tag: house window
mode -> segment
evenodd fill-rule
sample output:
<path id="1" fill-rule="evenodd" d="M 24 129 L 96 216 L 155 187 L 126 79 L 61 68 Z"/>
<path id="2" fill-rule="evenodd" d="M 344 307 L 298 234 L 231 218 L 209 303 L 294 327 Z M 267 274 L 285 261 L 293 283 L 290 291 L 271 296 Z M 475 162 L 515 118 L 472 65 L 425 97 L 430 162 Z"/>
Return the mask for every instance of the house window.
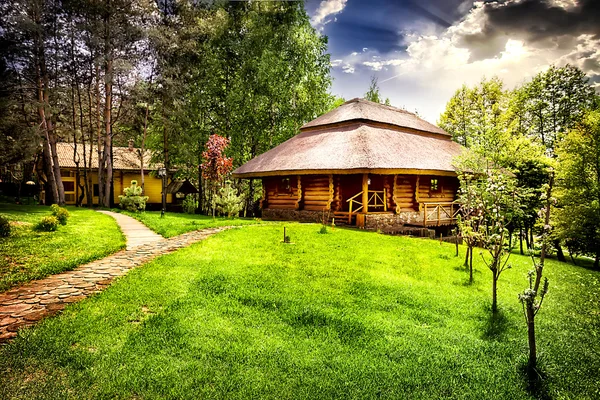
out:
<path id="1" fill-rule="evenodd" d="M 279 193 L 289 194 L 292 193 L 292 189 L 290 181 L 290 178 L 283 178 L 279 187 Z"/>
<path id="2" fill-rule="evenodd" d="M 437 178 L 432 178 L 430 182 L 430 192 L 433 193 L 437 193 L 441 192 L 441 186 Z"/>
<path id="3" fill-rule="evenodd" d="M 93 196 L 95 197 L 99 196 L 99 186 L 98 184 L 94 184 L 93 187 Z"/>
<path id="4" fill-rule="evenodd" d="M 63 181 L 63 185 L 65 193 L 66 192 L 74 192 L 75 190 L 75 183 L 71 181 Z"/>

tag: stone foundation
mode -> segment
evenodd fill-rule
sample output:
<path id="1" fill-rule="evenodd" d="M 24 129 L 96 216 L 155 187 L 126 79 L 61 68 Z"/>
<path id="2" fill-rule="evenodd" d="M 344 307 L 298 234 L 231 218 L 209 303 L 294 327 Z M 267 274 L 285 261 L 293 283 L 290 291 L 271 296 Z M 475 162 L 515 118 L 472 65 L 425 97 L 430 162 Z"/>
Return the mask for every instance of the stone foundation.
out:
<path id="1" fill-rule="evenodd" d="M 262 218 L 265 220 L 275 220 L 307 222 L 316 223 L 322 223 L 323 213 L 319 211 L 296 210 L 282 209 L 262 209 Z M 327 217 L 327 211 L 324 216 Z M 333 214 L 331 212 L 330 218 Z"/>
<path id="2" fill-rule="evenodd" d="M 405 225 L 422 225 L 423 221 L 423 217 L 421 213 L 417 212 L 402 212 L 398 214 L 366 214 L 365 228 L 371 230 L 386 230 L 399 228 Z"/>

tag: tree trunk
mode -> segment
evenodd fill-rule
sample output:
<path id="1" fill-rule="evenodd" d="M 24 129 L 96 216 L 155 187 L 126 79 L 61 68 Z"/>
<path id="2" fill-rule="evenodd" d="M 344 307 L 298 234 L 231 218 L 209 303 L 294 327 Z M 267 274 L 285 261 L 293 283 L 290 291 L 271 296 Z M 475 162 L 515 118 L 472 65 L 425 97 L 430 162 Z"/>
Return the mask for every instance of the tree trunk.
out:
<path id="1" fill-rule="evenodd" d="M 562 262 L 566 262 L 566 258 L 565 257 L 559 240 L 554 240 L 554 245 L 557 251 L 557 259 Z"/>
<path id="2" fill-rule="evenodd" d="M 524 236 L 526 242 L 526 246 L 528 250 L 531 250 L 532 248 L 531 244 L 529 240 L 529 233 L 527 225 L 526 227 L 525 225 Z"/>
<path id="3" fill-rule="evenodd" d="M 596 255 L 593 267 L 596 269 L 599 269 L 600 265 L 600 249 L 597 249 L 596 251 Z"/>
<path id="4" fill-rule="evenodd" d="M 104 204 L 104 177 L 105 167 L 103 149 L 103 141 L 101 125 L 101 118 L 100 111 L 101 107 L 100 100 L 100 71 L 98 63 L 96 63 L 95 70 L 96 70 L 95 83 L 96 107 L 96 124 L 97 144 L 98 166 L 98 205 L 101 206 Z"/>
<path id="5" fill-rule="evenodd" d="M 467 269 L 469 266 L 469 255 L 472 249 L 470 245 L 468 245 L 465 257 L 464 265 Z"/>
<path id="6" fill-rule="evenodd" d="M 58 198 L 58 193 L 55 179 L 54 178 L 54 171 L 52 167 L 52 159 L 51 159 L 49 142 L 46 134 L 46 139 L 43 145 L 43 156 L 44 172 L 46 176 L 46 180 L 47 184 L 45 190 L 45 197 L 44 201 L 47 206 L 56 202 Z"/>
<path id="7" fill-rule="evenodd" d="M 104 185 L 104 198 L 103 207 L 111 207 L 111 188 L 113 176 L 112 159 L 112 97 L 113 75 L 113 52 L 111 43 L 110 18 L 111 13 L 108 9 L 104 17 L 105 39 L 105 64 L 104 77 L 105 81 L 104 90 L 105 99 L 104 110 L 104 158 L 106 162 L 106 173 Z M 107 8 L 110 8 L 110 0 L 106 0 Z"/>
<path id="8" fill-rule="evenodd" d="M 535 244 L 533 231 L 533 227 L 532 225 L 529 229 L 530 237 L 530 242 L 531 250 L 535 250 L 534 249 Z"/>
<path id="9" fill-rule="evenodd" d="M 534 371 L 536 367 L 537 359 L 536 339 L 535 332 L 535 312 L 532 304 L 527 304 L 526 309 L 527 320 L 528 336 L 529 352 L 528 369 L 530 373 Z"/>
<path id="10" fill-rule="evenodd" d="M 493 272 L 492 291 L 492 312 L 495 313 L 497 312 L 497 282 L 498 276 L 496 275 L 496 271 L 491 271 Z"/>
<path id="11" fill-rule="evenodd" d="M 473 281 L 473 248 L 471 248 L 469 254 L 469 263 L 470 279 L 471 284 Z"/>
<path id="12" fill-rule="evenodd" d="M 523 244 L 523 228 L 521 224 L 519 232 L 519 238 L 520 254 L 523 255 L 524 255 Z"/>

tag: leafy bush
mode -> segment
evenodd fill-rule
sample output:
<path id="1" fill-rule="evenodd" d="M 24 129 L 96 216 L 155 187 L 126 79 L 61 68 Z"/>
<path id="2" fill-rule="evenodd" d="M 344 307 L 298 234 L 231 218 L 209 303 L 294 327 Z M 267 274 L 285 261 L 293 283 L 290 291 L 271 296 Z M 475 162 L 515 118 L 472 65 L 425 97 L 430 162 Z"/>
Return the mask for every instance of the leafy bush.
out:
<path id="1" fill-rule="evenodd" d="M 66 225 L 67 221 L 70 216 L 69 211 L 64 208 L 60 207 L 56 204 L 51 205 L 51 211 L 53 216 L 58 220 L 61 225 Z"/>
<path id="2" fill-rule="evenodd" d="M 50 207 L 51 213 L 56 216 L 56 214 L 60 208 L 61 207 L 57 204 L 52 204 Z"/>
<path id="3" fill-rule="evenodd" d="M 5 217 L 0 215 L 0 237 L 6 237 L 10 236 L 11 232 L 11 226 L 9 220 Z"/>
<path id="4" fill-rule="evenodd" d="M 146 204 L 149 197 L 147 196 L 142 196 L 142 188 L 138 186 L 136 180 L 131 180 L 131 186 L 124 189 L 124 195 L 119 195 L 120 203 L 120 207 L 129 211 L 137 212 L 145 210 Z"/>
<path id="5" fill-rule="evenodd" d="M 188 194 L 183 201 L 182 206 L 184 212 L 188 214 L 194 214 L 196 210 L 198 207 L 198 201 L 195 196 L 196 195 L 190 194 Z"/>
<path id="6" fill-rule="evenodd" d="M 216 208 L 218 212 L 227 216 L 232 217 L 237 214 L 242 210 L 243 206 L 243 202 L 241 196 L 238 196 L 235 189 L 227 182 L 219 191 L 217 198 L 215 200 Z"/>
<path id="7" fill-rule="evenodd" d="M 327 226 L 326 225 L 322 225 L 319 232 L 321 234 L 326 234 L 328 233 L 327 228 Z"/>
<path id="8" fill-rule="evenodd" d="M 36 226 L 36 230 L 49 232 L 58 230 L 57 229 L 59 224 L 59 220 L 54 216 L 46 216 L 41 219 Z"/>

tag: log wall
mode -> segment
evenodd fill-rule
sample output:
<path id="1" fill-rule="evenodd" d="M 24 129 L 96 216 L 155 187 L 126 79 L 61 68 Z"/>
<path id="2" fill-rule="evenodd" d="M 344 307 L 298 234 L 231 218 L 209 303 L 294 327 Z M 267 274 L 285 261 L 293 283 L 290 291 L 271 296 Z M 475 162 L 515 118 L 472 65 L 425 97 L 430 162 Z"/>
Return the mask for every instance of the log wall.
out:
<path id="1" fill-rule="evenodd" d="M 271 177 L 263 179 L 264 192 L 263 208 L 278 209 L 287 209 L 294 210 L 298 208 L 298 193 L 297 176 L 289 176 L 287 177 Z M 288 187 L 288 181 L 289 183 L 289 190 Z"/>
<path id="2" fill-rule="evenodd" d="M 415 196 L 415 192 L 416 176 L 396 175 L 393 187 L 393 199 L 396 211 L 398 213 L 406 211 L 413 211 L 418 209 L 418 202 Z"/>
<path id="3" fill-rule="evenodd" d="M 459 185 L 458 179 L 453 177 L 427 176 L 421 176 L 419 184 L 419 202 L 451 202 L 455 200 Z M 439 192 L 431 192 L 431 179 L 437 179 Z"/>
<path id="4" fill-rule="evenodd" d="M 326 175 L 316 175 L 312 176 L 302 176 L 303 198 L 303 209 L 309 211 L 321 211 L 330 209 L 331 203 L 333 199 L 334 192 L 333 177 Z"/>

